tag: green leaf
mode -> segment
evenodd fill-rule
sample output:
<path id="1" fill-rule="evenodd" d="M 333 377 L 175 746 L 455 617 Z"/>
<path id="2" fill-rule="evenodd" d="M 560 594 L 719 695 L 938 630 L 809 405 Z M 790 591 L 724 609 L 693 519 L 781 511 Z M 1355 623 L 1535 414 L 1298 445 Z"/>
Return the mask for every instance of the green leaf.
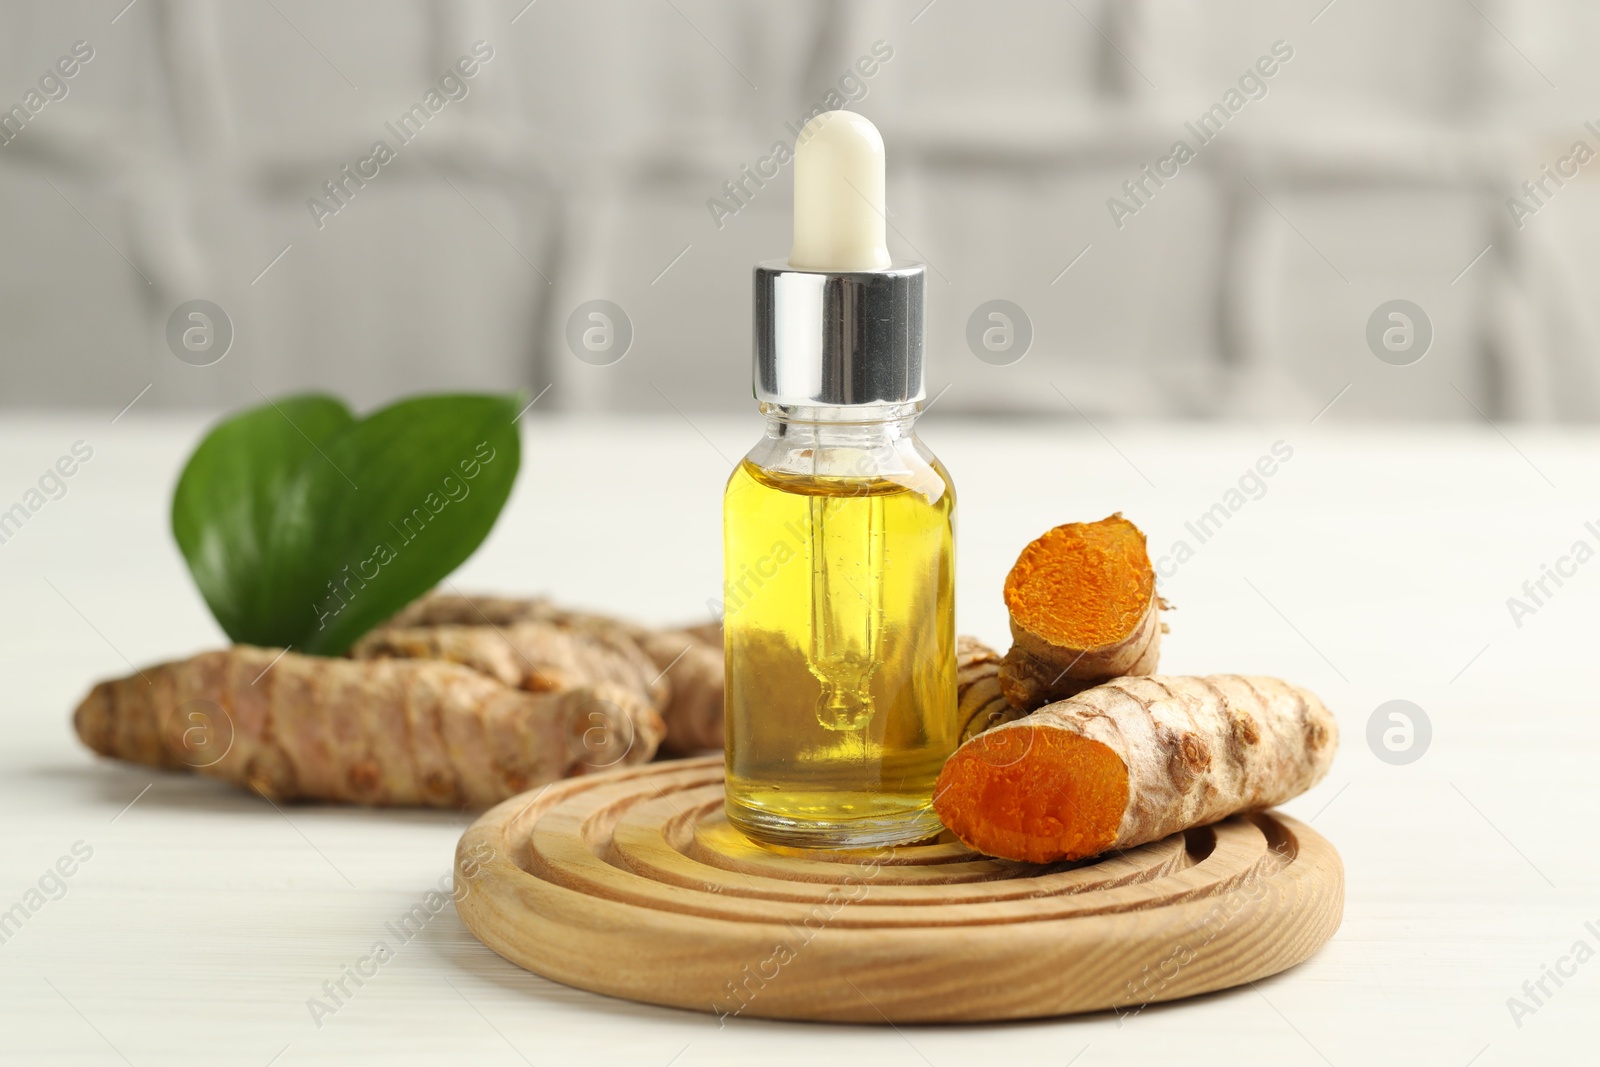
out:
<path id="1" fill-rule="evenodd" d="M 297 648 L 325 654 L 340 654 L 361 635 L 434 586 L 464 561 L 488 534 L 509 495 L 520 461 L 516 397 L 456 395 L 424 397 L 401 402 L 374 414 L 328 442 L 326 462 L 312 465 L 286 496 L 273 537 L 275 552 L 268 566 L 288 587 L 311 590 L 312 598 L 301 602 L 309 623 Z"/>
<path id="2" fill-rule="evenodd" d="M 487 536 L 509 495 L 520 463 L 517 396 L 460 395 L 424 396 L 403 401 L 318 437 L 287 409 L 259 408 L 229 423 L 273 415 L 298 427 L 316 442 L 297 458 L 293 474 L 268 491 L 256 487 L 254 519 L 267 521 L 254 529 L 253 551 L 227 556 L 228 540 L 210 554 L 184 552 L 220 622 L 233 639 L 330 655 L 342 653 L 362 634 L 434 586 L 466 559 Z M 182 513 L 195 516 L 201 528 L 224 517 L 189 498 L 238 473 L 213 460 L 196 475 Z M 245 609 L 224 617 L 209 589 L 220 587 L 232 593 L 228 606 Z M 206 439 L 178 486 L 181 497 L 197 462 L 214 441 Z M 237 465 L 239 471 L 256 471 L 264 462 L 254 454 Z M 197 557 L 225 577 L 202 579 Z M 281 433 L 268 448 L 282 450 Z M 175 499 L 175 531 L 180 511 Z"/>
<path id="3" fill-rule="evenodd" d="M 211 431 L 194 452 L 179 479 L 172 503 L 172 526 L 175 537 L 199 589 L 221 627 L 234 642 L 274 646 L 283 626 L 270 612 L 270 587 L 260 580 L 279 503 L 305 460 L 316 457 L 318 445 L 355 422 L 353 414 L 336 398 L 320 395 L 289 396 L 230 417 Z"/>

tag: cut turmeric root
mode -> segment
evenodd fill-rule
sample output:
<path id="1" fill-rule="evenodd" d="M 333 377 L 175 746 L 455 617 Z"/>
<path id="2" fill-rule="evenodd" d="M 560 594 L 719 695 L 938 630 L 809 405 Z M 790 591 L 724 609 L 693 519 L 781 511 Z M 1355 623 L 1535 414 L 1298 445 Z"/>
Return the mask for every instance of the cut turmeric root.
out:
<path id="1" fill-rule="evenodd" d="M 603 682 L 556 692 L 526 693 L 463 665 L 426 659 L 344 660 L 235 645 L 97 685 L 75 712 L 75 727 L 84 743 L 100 754 L 164 768 L 190 768 L 278 800 L 313 799 L 369 805 L 483 809 L 525 790 L 575 774 L 649 760 L 664 731 L 651 703 L 630 688 Z"/>
<path id="2" fill-rule="evenodd" d="M 946 763 L 936 788 L 934 806 L 943 823 L 967 846 L 992 856 L 1038 863 L 1087 857 L 1112 849 L 1130 848 L 1240 812 L 1270 808 L 1303 792 L 1325 777 L 1337 746 L 1337 722 L 1318 698 L 1307 690 L 1270 678 L 1216 675 L 1203 677 L 1125 677 L 1089 690 L 967 740 Z"/>
<path id="3" fill-rule="evenodd" d="M 1048 531 L 1025 548 L 1003 584 L 1014 643 L 998 671 L 1001 689 L 1012 706 L 1029 711 L 1119 676 L 1152 674 L 1157 668 L 1161 630 L 1154 572 L 1146 551 L 1144 534 L 1118 513 L 1097 522 L 1064 524 Z"/>

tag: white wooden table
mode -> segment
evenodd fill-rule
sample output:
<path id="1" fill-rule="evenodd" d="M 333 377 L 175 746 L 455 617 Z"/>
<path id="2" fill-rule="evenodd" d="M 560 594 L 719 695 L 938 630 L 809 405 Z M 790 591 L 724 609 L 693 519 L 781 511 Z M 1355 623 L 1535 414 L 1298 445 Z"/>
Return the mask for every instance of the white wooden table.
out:
<path id="1" fill-rule="evenodd" d="M 1536 1004 L 1522 990 L 1582 941 L 1600 951 L 1600 789 L 1595 772 L 1600 695 L 1581 681 L 1595 658 L 1600 561 L 1587 562 L 1517 628 L 1505 602 L 1580 539 L 1599 545 L 1600 440 L 1594 433 L 1514 428 L 1352 429 L 1330 424 L 1232 428 L 1028 423 L 928 422 L 923 435 L 952 469 L 960 495 L 960 628 L 1003 643 L 1002 577 L 1021 545 L 1051 524 L 1122 510 L 1147 530 L 1157 557 L 1182 536 L 1197 550 L 1161 587 L 1175 606 L 1163 670 L 1273 672 L 1313 687 L 1339 713 L 1344 743 L 1329 781 L 1290 805 L 1342 850 L 1348 882 L 1344 927 L 1312 962 L 1251 988 L 1118 1016 L 965 1027 L 844 1027 L 729 1020 L 596 997 L 520 971 L 478 944 L 448 908 L 404 944 L 388 928 L 447 876 L 463 819 L 448 814 L 273 806 L 215 783 L 96 760 L 75 741 L 69 711 L 94 680 L 221 642 L 167 532 L 170 487 L 202 422 L 135 412 L 111 425 L 109 412 L 0 418 L 0 511 L 12 505 L 74 441 L 88 441 L 94 457 L 0 549 L 0 655 L 5 731 L 0 737 L 0 910 L 22 902 L 28 917 L 0 946 L 0 1062 L 62 1064 L 345 1064 L 362 1056 L 394 1063 L 780 1064 L 1180 1063 L 1489 1065 L 1593 1061 L 1600 960 L 1587 960 Z M 453 580 L 462 589 L 535 592 L 657 621 L 699 616 L 718 591 L 720 484 L 758 429 L 755 420 L 532 420 L 518 492 L 490 540 Z M 1414 700 L 1434 726 L 1431 747 L 1409 766 L 1383 763 L 1366 744 L 1367 717 L 1390 699 Z M 1293 456 L 1203 545 L 1185 530 L 1280 439 Z M 307 1004 L 382 939 L 396 955 L 318 1026 Z M 45 874 L 76 848 L 92 854 L 58 882 Z M 1513 1020 L 1511 996 L 1537 1010 Z"/>

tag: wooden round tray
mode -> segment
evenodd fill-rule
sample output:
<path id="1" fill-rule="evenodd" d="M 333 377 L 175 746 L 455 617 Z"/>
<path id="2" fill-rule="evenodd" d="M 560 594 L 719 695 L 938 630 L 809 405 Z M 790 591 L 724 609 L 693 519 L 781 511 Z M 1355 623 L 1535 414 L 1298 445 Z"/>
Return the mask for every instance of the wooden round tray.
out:
<path id="1" fill-rule="evenodd" d="M 510 961 L 552 979 L 598 993 L 726 1015 L 860 1022 L 996 1020 L 1138 1006 L 1233 986 L 1276 973 L 1309 958 L 1338 928 L 1343 906 L 1343 867 L 1332 845 L 1302 823 L 1274 812 L 1237 818 L 1096 860 L 1041 866 L 984 858 L 952 840 L 864 852 L 809 851 L 761 846 L 740 835 L 724 819 L 720 756 L 653 764 L 570 780 L 504 802 L 481 817 L 461 838 L 456 857 L 458 911 L 475 936 Z"/>

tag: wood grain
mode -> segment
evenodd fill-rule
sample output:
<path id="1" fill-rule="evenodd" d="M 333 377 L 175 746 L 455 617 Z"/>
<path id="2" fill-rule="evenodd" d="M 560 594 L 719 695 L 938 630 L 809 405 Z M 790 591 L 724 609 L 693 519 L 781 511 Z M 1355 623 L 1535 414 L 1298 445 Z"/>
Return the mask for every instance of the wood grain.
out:
<path id="1" fill-rule="evenodd" d="M 456 857 L 458 911 L 475 936 L 507 959 L 546 977 L 594 992 L 718 1014 L 851 1022 L 974 1021 L 1047 1016 L 1112 1008 L 1124 1009 L 1233 986 L 1279 972 L 1310 957 L 1338 928 L 1343 908 L 1343 866 L 1331 844 L 1302 824 L 1277 812 L 1246 816 L 1089 861 L 1040 866 L 983 858 L 951 840 L 868 852 L 810 851 L 759 846 L 733 830 L 723 818 L 720 756 L 647 765 L 572 780 L 506 801 L 485 814 L 461 838 Z"/>

